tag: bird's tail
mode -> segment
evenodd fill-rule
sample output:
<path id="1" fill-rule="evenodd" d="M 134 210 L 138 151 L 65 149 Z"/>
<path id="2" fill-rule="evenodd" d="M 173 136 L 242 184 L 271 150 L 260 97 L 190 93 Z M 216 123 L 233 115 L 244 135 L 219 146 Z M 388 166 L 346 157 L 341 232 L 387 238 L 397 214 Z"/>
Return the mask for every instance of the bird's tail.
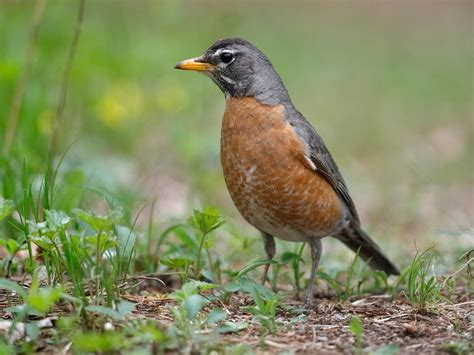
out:
<path id="1" fill-rule="evenodd" d="M 379 247 L 361 228 L 356 221 L 352 222 L 335 237 L 341 241 L 347 246 L 355 252 L 359 251 L 359 255 L 373 268 L 377 270 L 384 271 L 388 274 L 399 275 L 400 273 L 397 267 L 384 255 Z"/>

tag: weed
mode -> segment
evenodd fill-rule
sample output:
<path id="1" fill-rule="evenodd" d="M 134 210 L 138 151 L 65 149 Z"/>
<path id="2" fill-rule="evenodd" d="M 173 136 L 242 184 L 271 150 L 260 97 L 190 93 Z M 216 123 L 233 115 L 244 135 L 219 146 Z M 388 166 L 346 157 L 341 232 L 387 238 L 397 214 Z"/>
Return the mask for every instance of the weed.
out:
<path id="1" fill-rule="evenodd" d="M 353 298 L 362 298 L 365 293 L 381 293 L 387 291 L 390 287 L 388 281 L 388 277 L 386 273 L 381 271 L 371 269 L 366 263 L 362 262 L 359 256 L 359 253 L 356 253 L 351 263 L 345 271 L 339 271 L 331 275 L 322 270 L 318 270 L 318 278 L 327 283 L 329 287 L 333 290 L 339 303 L 345 302 Z"/>
<path id="2" fill-rule="evenodd" d="M 441 345 L 440 349 L 445 352 L 449 354 L 456 355 L 464 355 L 471 354 L 474 349 L 471 342 L 471 344 L 470 344 L 464 341 L 459 341 L 461 342 L 452 342 L 446 343 Z"/>
<path id="3" fill-rule="evenodd" d="M 276 315 L 277 308 L 281 303 L 280 299 L 275 293 L 270 297 L 265 296 L 259 292 L 258 288 L 254 287 L 251 292 L 252 297 L 255 303 L 255 306 L 249 306 L 243 307 L 243 310 L 248 312 L 254 315 L 254 316 L 266 330 L 273 334 L 277 330 Z"/>
<path id="4" fill-rule="evenodd" d="M 8 257 L 3 260 L 2 264 L 5 276 L 9 277 L 12 264 L 15 256 L 22 248 L 24 244 L 24 240 L 20 240 L 18 241 L 9 237 L 7 240 L 0 239 L 0 246 L 3 246 L 8 254 Z M 13 201 L 9 200 L 0 200 L 0 222 L 11 215 L 14 209 L 14 205 Z"/>
<path id="5" fill-rule="evenodd" d="M 376 355 L 395 355 L 400 354 L 400 349 L 399 345 L 395 344 L 388 344 L 379 347 L 372 352 L 371 353 L 371 354 Z"/>
<path id="6" fill-rule="evenodd" d="M 39 333 L 39 329 L 35 321 L 29 321 L 30 316 L 38 317 L 47 314 L 53 305 L 61 298 L 69 299 L 70 297 L 63 293 L 63 290 L 59 288 L 40 288 L 37 275 L 35 273 L 28 293 L 20 285 L 13 281 L 6 279 L 0 279 L 0 289 L 5 289 L 14 292 L 20 297 L 23 303 L 6 308 L 5 310 L 14 314 L 13 322 L 10 327 L 9 333 L 14 332 L 18 323 L 26 322 L 25 327 L 26 334 L 32 341 L 36 340 Z"/>
<path id="7" fill-rule="evenodd" d="M 355 339 L 355 354 L 359 354 L 358 355 L 362 354 L 362 342 L 363 328 L 361 320 L 356 316 L 352 316 L 349 323 L 349 329 L 353 335 Z"/>
<path id="8" fill-rule="evenodd" d="M 272 264 L 278 266 L 277 262 L 273 260 L 263 259 L 265 260 L 258 260 L 251 262 L 245 266 L 237 273 L 232 273 L 231 281 L 226 284 L 221 290 L 221 299 L 224 304 L 228 304 L 231 293 L 240 291 L 248 293 L 251 293 L 255 287 L 260 293 L 264 293 L 270 297 L 273 293 L 269 291 L 266 287 L 257 283 L 248 277 L 247 278 L 247 274 L 258 267 L 265 265 Z"/>
<path id="9" fill-rule="evenodd" d="M 214 210 L 208 209 L 203 212 L 196 210 L 194 210 L 193 216 L 189 219 L 189 223 L 199 232 L 198 237 L 199 248 L 195 264 L 195 277 L 200 278 L 203 269 L 201 260 L 203 249 L 204 248 L 207 254 L 210 268 L 213 276 L 216 277 L 214 266 L 212 259 L 210 250 L 214 243 L 213 237 L 211 239 L 210 233 L 224 224 L 224 222 L 219 214 Z"/>
<path id="10" fill-rule="evenodd" d="M 204 339 L 200 338 L 200 331 L 203 326 L 216 323 L 225 318 L 226 314 L 222 311 L 216 309 L 210 312 L 206 318 L 200 319 L 198 316 L 203 307 L 210 303 L 209 299 L 202 296 L 200 292 L 215 288 L 217 285 L 210 284 L 203 282 L 193 280 L 184 284 L 181 289 L 171 293 L 171 297 L 178 305 L 169 305 L 167 306 L 174 318 L 174 323 L 169 332 L 170 337 L 177 340 L 180 347 L 189 347 L 192 349 L 203 346 Z"/>
<path id="11" fill-rule="evenodd" d="M 426 311 L 427 308 L 437 303 L 442 300 L 441 291 L 441 286 L 436 277 L 432 272 L 433 266 L 433 255 L 431 252 L 431 248 L 421 253 L 416 253 L 411 263 L 402 273 L 399 279 L 398 284 L 406 280 L 406 291 L 404 292 L 407 299 L 414 308 L 418 311 Z"/>
<path id="12" fill-rule="evenodd" d="M 281 255 L 281 264 L 289 264 L 293 272 L 293 279 L 295 291 L 298 292 L 302 289 L 301 280 L 304 275 L 304 271 L 303 273 L 300 268 L 300 264 L 305 262 L 303 261 L 302 254 L 305 246 L 305 242 L 300 245 L 295 245 L 295 252 L 286 252 Z M 275 282 L 276 284 L 276 279 Z"/>
<path id="13" fill-rule="evenodd" d="M 214 244 L 214 240 L 212 232 L 222 226 L 224 222 L 221 217 L 215 210 L 208 209 L 203 212 L 195 210 L 193 214 L 188 220 L 188 224 L 184 225 L 180 224 L 172 226 L 165 230 L 159 239 L 158 245 L 161 246 L 167 238 L 173 234 L 177 237 L 181 244 L 177 247 L 174 242 L 169 249 L 160 260 L 160 263 L 170 268 L 179 272 L 183 283 L 188 282 L 191 272 L 192 267 L 194 279 L 199 279 L 203 278 L 214 283 L 214 279 L 221 283 L 221 273 L 219 263 L 213 261 L 211 250 Z M 209 271 L 205 269 L 203 259 L 204 251 L 207 255 Z M 187 227 L 192 226 L 191 230 Z"/>

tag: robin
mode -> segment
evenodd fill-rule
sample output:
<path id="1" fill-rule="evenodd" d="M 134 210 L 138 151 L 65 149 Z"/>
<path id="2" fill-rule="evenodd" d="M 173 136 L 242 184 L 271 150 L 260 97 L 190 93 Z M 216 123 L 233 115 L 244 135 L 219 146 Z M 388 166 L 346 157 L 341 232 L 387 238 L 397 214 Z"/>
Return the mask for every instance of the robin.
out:
<path id="1" fill-rule="evenodd" d="M 310 306 L 313 299 L 315 275 L 322 252 L 321 239 L 329 235 L 337 238 L 362 257 L 371 266 L 388 274 L 399 275 L 399 270 L 382 252 L 376 243 L 363 231 L 357 211 L 341 173 L 319 134 L 293 104 L 283 82 L 270 61 L 260 50 L 246 40 L 239 38 L 226 38 L 216 42 L 200 56 L 180 62 L 174 68 L 202 72 L 209 76 L 225 94 L 226 104 L 221 130 L 221 160 L 225 181 L 234 204 L 245 219 L 261 232 L 267 257 L 270 261 L 276 252 L 274 237 L 288 241 L 309 243 L 311 249 L 312 263 L 309 285 L 305 299 L 305 305 Z M 264 269 L 263 282 L 267 279 L 269 264 Z"/>

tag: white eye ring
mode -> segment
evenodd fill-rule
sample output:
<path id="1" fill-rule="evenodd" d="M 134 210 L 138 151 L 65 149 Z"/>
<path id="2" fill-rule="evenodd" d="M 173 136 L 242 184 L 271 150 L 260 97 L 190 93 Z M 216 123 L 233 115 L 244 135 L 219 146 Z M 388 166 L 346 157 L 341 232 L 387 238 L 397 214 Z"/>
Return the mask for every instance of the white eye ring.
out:
<path id="1" fill-rule="evenodd" d="M 228 65 L 232 63 L 235 59 L 235 51 L 225 50 L 219 49 L 221 50 L 216 51 L 215 55 L 218 56 L 224 65 Z"/>

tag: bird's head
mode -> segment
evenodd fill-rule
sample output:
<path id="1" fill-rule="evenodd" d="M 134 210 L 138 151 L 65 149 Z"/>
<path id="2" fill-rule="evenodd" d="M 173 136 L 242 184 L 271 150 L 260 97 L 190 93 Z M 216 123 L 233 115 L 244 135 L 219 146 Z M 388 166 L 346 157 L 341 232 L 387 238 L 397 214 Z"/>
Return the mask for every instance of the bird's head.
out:
<path id="1" fill-rule="evenodd" d="M 257 48 L 246 40 L 239 38 L 228 38 L 219 40 L 206 50 L 201 56 L 179 62 L 175 67 L 177 69 L 198 71 L 207 74 L 217 85 L 224 93 L 228 97 L 244 97 L 249 96 L 256 97 L 259 101 L 269 104 L 279 104 L 289 100 L 287 92 L 278 74 L 277 74 L 268 58 Z"/>

